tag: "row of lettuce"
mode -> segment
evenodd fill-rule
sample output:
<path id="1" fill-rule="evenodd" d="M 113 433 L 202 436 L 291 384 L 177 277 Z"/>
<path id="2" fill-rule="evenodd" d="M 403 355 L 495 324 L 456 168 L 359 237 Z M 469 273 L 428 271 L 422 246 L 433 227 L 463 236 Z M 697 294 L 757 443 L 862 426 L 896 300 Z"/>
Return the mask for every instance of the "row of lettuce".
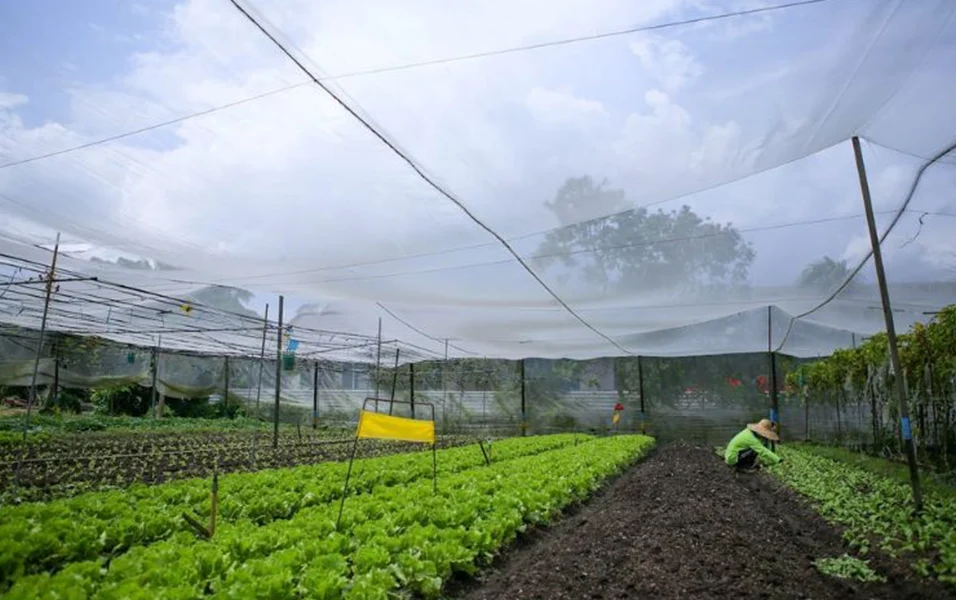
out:
<path id="1" fill-rule="evenodd" d="M 345 465 L 333 464 L 222 477 L 220 522 L 213 541 L 203 541 L 183 526 L 182 512 L 208 510 L 209 482 L 199 480 L 113 493 L 91 494 L 63 501 L 17 507 L 0 517 L 0 533 L 8 542 L 2 550 L 5 598 L 167 598 L 222 597 L 383 598 L 400 589 L 434 598 L 453 572 L 469 573 L 529 523 L 545 523 L 567 504 L 587 496 L 605 479 L 649 450 L 655 441 L 642 435 L 597 439 L 564 435 L 495 442 L 490 466 L 476 445 L 439 451 L 437 495 L 432 489 L 432 453 L 418 453 L 357 462 L 339 530 L 335 529 Z"/>
<path id="2" fill-rule="evenodd" d="M 862 554 L 866 554 L 874 543 L 889 556 L 906 556 L 918 572 L 925 576 L 933 576 L 946 583 L 956 585 L 956 495 L 943 493 L 936 489 L 927 490 L 924 499 L 924 510 L 918 515 L 914 513 L 911 488 L 906 482 L 817 453 L 814 448 L 796 445 L 779 448 L 785 461 L 770 468 L 771 472 L 789 486 L 810 499 L 820 514 L 827 520 L 843 528 L 845 539 Z"/>

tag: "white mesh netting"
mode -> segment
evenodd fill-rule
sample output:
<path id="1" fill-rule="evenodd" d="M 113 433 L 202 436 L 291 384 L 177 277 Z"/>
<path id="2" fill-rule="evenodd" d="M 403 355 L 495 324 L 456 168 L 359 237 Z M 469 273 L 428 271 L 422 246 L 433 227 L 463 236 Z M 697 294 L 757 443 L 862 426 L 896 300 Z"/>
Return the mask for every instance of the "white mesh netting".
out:
<path id="1" fill-rule="evenodd" d="M 0 252 L 3 264 L 0 321 L 35 330 L 42 316 L 43 286 L 26 280 L 46 272 L 56 231 L 64 234 L 49 328 L 142 346 L 256 357 L 261 352 L 262 304 L 281 292 L 296 303 L 288 314 L 304 357 L 372 362 L 379 318 L 389 349 L 402 345 L 402 360 L 450 357 L 527 357 L 676 356 L 767 351 L 814 358 L 884 328 L 850 138 L 861 136 L 899 330 L 956 300 L 956 155 L 946 151 L 956 140 L 953 66 L 956 62 L 956 4 L 948 0 L 922 2 L 825 0 L 772 4 L 761 2 L 485 2 L 449 10 L 445 3 L 345 2 L 186 0 L 124 6 L 65 3 L 42 13 L 14 3 L 0 20 Z M 144 258 L 152 268 L 130 268 Z"/>

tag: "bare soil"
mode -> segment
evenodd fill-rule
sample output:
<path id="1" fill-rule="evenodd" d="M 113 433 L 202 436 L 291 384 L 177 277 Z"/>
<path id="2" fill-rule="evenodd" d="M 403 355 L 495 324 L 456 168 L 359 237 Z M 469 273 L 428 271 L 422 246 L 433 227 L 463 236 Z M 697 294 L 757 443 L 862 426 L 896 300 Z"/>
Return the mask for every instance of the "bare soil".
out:
<path id="1" fill-rule="evenodd" d="M 531 533 L 476 579 L 452 592 L 467 600 L 483 600 L 499 598 L 565 600 L 635 598 L 807 598 L 818 600 L 845 598 L 927 599 L 956 597 L 951 591 L 934 581 L 920 578 L 903 563 L 878 555 L 870 557 L 870 566 L 889 579 L 886 583 L 863 583 L 838 579 L 820 574 L 811 562 L 820 557 L 838 557 L 847 551 L 839 531 L 825 522 L 803 500 L 766 473 L 736 474 L 708 449 L 676 444 L 665 446 L 621 476 L 596 497 L 551 528 Z"/>

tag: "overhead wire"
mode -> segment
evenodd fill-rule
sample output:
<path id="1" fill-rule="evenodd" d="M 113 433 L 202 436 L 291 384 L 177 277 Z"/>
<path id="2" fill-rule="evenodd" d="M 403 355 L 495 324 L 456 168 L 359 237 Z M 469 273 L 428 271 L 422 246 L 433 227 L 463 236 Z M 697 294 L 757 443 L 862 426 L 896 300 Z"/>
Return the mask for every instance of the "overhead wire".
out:
<path id="1" fill-rule="evenodd" d="M 944 157 L 952 152 L 956 151 L 956 141 L 938 152 L 929 160 L 920 166 L 903 201 L 899 206 L 889 224 L 879 236 L 878 242 L 881 247 L 907 210 L 926 171 Z M 853 280 L 873 256 L 873 248 L 870 248 L 837 288 L 832 291 L 823 301 L 807 311 L 791 317 L 788 324 L 787 330 L 782 341 L 777 347 L 778 352 L 786 343 L 791 333 L 795 321 L 808 316 L 820 310 L 829 304 L 850 285 Z"/>

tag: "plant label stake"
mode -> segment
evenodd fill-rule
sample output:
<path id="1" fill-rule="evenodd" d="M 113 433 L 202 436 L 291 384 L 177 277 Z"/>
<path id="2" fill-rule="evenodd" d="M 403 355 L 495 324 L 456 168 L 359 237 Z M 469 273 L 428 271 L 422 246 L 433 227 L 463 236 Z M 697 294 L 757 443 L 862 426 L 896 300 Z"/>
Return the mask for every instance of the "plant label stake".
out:
<path id="1" fill-rule="evenodd" d="M 198 534 L 207 539 L 212 539 L 215 533 L 218 508 L 218 459 L 215 460 L 214 467 L 211 497 L 211 502 L 210 523 L 208 527 L 203 525 L 198 519 L 187 513 L 183 513 L 182 515 L 187 524 L 191 526 Z M 202 518 L 197 511 L 196 516 Z"/>
<path id="2" fill-rule="evenodd" d="M 486 452 L 483 441 L 479 438 L 478 443 L 486 463 L 486 465 L 490 465 L 491 463 L 488 452 Z"/>

